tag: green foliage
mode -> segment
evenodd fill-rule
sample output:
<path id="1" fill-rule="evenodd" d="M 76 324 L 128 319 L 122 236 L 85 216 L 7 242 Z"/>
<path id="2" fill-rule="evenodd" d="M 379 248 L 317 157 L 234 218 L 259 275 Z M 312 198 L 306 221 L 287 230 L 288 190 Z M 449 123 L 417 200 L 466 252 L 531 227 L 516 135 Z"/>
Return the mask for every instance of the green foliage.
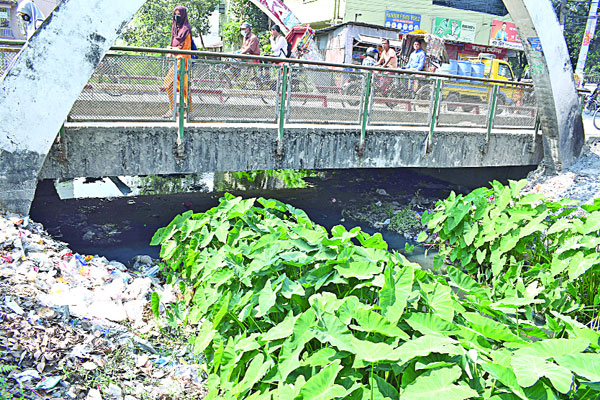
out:
<path id="1" fill-rule="evenodd" d="M 388 225 L 388 229 L 398 232 L 411 232 L 421 227 L 420 220 L 418 214 L 411 210 L 410 207 L 403 207 L 392 216 L 390 224 Z"/>
<path id="2" fill-rule="evenodd" d="M 434 211 L 423 215 L 422 222 L 429 230 L 432 237 L 430 241 L 440 248 L 434 264 L 438 266 L 445 264 L 457 266 L 476 276 L 479 281 L 492 283 L 494 295 L 500 298 L 520 295 L 528 297 L 539 292 L 542 300 L 531 307 L 539 312 L 549 308 L 561 312 L 568 312 L 577 309 L 578 303 L 598 308 L 597 283 L 594 279 L 600 271 L 599 237 L 600 223 L 600 201 L 581 210 L 582 216 L 573 216 L 578 204 L 570 200 L 555 202 L 546 201 L 540 194 L 521 195 L 520 191 L 527 181 L 511 182 L 509 187 L 493 181 L 491 188 L 480 188 L 465 196 L 452 194 L 446 199 L 438 202 Z M 422 242 L 427 235 L 423 234 L 419 238 Z M 518 307 L 524 304 L 515 304 L 508 307 Z"/>
<path id="3" fill-rule="evenodd" d="M 224 46 L 230 50 L 237 50 L 241 47 L 242 39 L 239 28 L 241 22 L 248 22 L 252 27 L 251 31 L 258 37 L 261 50 L 261 54 L 267 54 L 270 50 L 270 44 L 268 39 L 270 35 L 269 29 L 270 25 L 269 18 L 254 4 L 249 0 L 231 0 L 229 4 L 228 14 L 233 18 L 226 23 L 222 34 L 223 38 Z"/>
<path id="4" fill-rule="evenodd" d="M 124 30 L 122 34 L 123 39 L 128 45 L 155 47 L 163 48 L 170 44 L 171 29 L 172 23 L 172 16 L 174 8 L 180 5 L 185 6 L 188 12 L 188 19 L 193 29 L 192 34 L 197 35 L 207 34 L 210 28 L 208 17 L 213 13 L 219 4 L 219 0 L 154 0 L 145 2 L 135 15 L 132 21 Z M 201 47 L 201 43 L 196 43 L 198 47 Z"/>
<path id="5" fill-rule="evenodd" d="M 354 207 L 350 206 L 342 210 L 342 214 L 345 218 L 349 218 L 355 221 L 365 223 L 372 224 L 376 222 L 380 223 L 389 220 L 386 229 L 400 233 L 412 233 L 419 230 L 421 227 L 420 219 L 417 213 L 413 211 L 410 207 L 406 206 L 397 209 L 390 204 L 382 203 L 378 201 L 362 206 Z"/>
<path id="6" fill-rule="evenodd" d="M 7 379 L 5 375 L 19 368 L 15 365 L 10 365 L 0 364 L 0 400 L 22 400 L 26 398 L 25 395 L 24 390 L 20 389 L 18 387 L 12 387 L 8 384 Z"/>
<path id="7" fill-rule="evenodd" d="M 584 34 L 589 13 L 590 2 L 576 1 L 567 1 L 565 4 L 565 16 L 564 35 L 573 69 L 575 69 L 577 62 Z M 600 34 L 600 30 L 596 29 L 592 36 L 588 53 L 585 71 L 586 74 L 600 74 L 600 40 L 597 39 Z M 561 0 L 552 0 L 557 15 L 560 15 L 560 8 Z"/>
<path id="8" fill-rule="evenodd" d="M 202 213 L 185 212 L 154 234 L 151 244 L 160 246 L 168 283 L 178 284 L 183 299 L 178 304 L 166 307 L 174 314 L 186 311 L 180 318 L 197 328 L 197 336 L 189 338 L 195 352 L 205 354 L 209 371 L 207 399 L 277 399 L 451 399 L 484 398 L 488 399 L 593 398 L 599 394 L 598 379 L 600 335 L 557 312 L 550 313 L 545 323 L 536 323 L 526 307 L 539 301 L 536 293 L 499 300 L 493 297 L 491 291 L 457 268 L 448 266 L 448 279 L 420 269 L 398 253 L 389 252 L 380 234 L 371 236 L 356 228 L 333 227 L 331 232 L 313 223 L 303 211 L 275 200 L 247 199 L 226 195 L 217 207 Z"/>

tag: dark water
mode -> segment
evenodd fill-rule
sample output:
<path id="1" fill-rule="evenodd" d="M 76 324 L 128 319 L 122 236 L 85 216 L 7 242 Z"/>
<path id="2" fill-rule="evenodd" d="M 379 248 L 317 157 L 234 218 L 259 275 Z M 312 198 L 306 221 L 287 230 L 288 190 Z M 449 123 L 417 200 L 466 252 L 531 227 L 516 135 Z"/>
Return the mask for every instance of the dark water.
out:
<path id="1" fill-rule="evenodd" d="M 176 215 L 191 209 L 195 212 L 203 212 L 219 204 L 218 200 L 225 191 L 247 198 L 252 197 L 274 198 L 306 211 L 312 220 L 328 228 L 340 224 L 350 228 L 359 224 L 343 218 L 341 212 L 343 208 L 358 202 L 391 201 L 407 204 L 416 196 L 434 201 L 447 196 L 454 187 L 436 179 L 422 176 L 405 169 L 356 169 L 352 170 L 319 171 L 317 176 L 302 178 L 292 175 L 281 178 L 257 175 L 252 182 L 226 173 L 187 177 L 162 177 L 142 178 L 142 184 L 126 197 L 60 199 L 51 180 L 39 183 L 30 214 L 33 219 L 43 224 L 47 231 L 57 239 L 68 243 L 72 250 L 84 254 L 101 255 L 127 264 L 135 255 L 146 254 L 158 258 L 159 248 L 148 246 L 152 236 L 158 228 L 168 224 Z M 114 196 L 120 192 L 107 179 L 103 182 L 68 184 L 60 186 L 62 195 L 102 196 L 107 195 Z M 407 240 L 401 235 L 387 231 L 381 232 L 392 249 L 403 249 Z M 374 229 L 363 226 L 363 230 L 372 234 Z M 391 196 L 380 195 L 382 189 Z M 308 186 L 297 188 L 288 186 Z"/>

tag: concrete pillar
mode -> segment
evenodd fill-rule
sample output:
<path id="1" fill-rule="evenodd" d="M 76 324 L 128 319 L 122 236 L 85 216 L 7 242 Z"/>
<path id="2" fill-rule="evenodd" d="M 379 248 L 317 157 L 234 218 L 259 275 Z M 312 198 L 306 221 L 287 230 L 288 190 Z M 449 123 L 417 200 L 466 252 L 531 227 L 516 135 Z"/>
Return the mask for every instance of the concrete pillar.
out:
<path id="1" fill-rule="evenodd" d="M 0 174 L 0 208 L 28 214 L 37 183 L 37 177 L 46 156 L 69 111 L 98 64 L 121 30 L 145 0 L 64 0 L 60 4 L 25 45 L 0 84 Z"/>
<path id="2" fill-rule="evenodd" d="M 503 0 L 505 5 L 517 27 L 524 46 L 535 88 L 535 94 L 539 110 L 544 147 L 544 162 L 549 172 L 559 171 L 572 165 L 578 156 L 585 140 L 578 97 L 567 47 L 557 18 L 550 0 Z M 538 39 L 541 44 L 541 50 L 534 45 Z"/>

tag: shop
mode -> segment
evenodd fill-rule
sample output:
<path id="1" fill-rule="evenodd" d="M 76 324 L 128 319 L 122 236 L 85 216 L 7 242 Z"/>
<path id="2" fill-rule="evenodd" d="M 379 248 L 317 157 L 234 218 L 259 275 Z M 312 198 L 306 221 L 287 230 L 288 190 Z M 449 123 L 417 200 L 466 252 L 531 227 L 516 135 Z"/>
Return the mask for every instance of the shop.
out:
<path id="1" fill-rule="evenodd" d="M 349 22 L 316 31 L 315 40 L 318 48 L 324 60 L 328 62 L 341 63 L 360 65 L 365 55 L 366 49 L 370 47 L 381 47 L 381 39 L 385 38 L 390 41 L 390 46 L 397 50 L 401 49 L 402 43 L 398 38 L 399 33 L 398 29 L 389 28 L 384 26 L 368 24 L 359 22 Z"/>

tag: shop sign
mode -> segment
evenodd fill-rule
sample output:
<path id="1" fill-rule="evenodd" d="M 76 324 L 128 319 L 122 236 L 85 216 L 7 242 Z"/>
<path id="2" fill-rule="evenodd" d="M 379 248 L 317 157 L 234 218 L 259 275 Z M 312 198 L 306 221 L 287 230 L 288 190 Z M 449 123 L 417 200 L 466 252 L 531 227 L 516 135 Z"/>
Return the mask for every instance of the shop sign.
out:
<path id="1" fill-rule="evenodd" d="M 406 33 L 421 29 L 421 14 L 414 14 L 396 11 L 386 10 L 385 14 L 385 18 L 384 25 L 387 27 L 396 29 L 400 30 L 400 33 Z"/>
<path id="2" fill-rule="evenodd" d="M 486 53 L 493 54 L 500 58 L 505 56 L 507 50 L 503 48 L 487 46 L 483 45 L 467 44 L 465 44 L 465 50 L 468 51 L 476 53 Z"/>
<path id="3" fill-rule="evenodd" d="M 471 43 L 475 42 L 476 25 L 475 23 L 454 19 L 439 17 L 435 17 L 432 31 L 435 35 L 446 40 L 458 41 L 462 42 Z"/>
<path id="4" fill-rule="evenodd" d="M 517 29 L 514 23 L 498 20 L 492 20 L 492 25 L 489 44 L 492 46 L 496 46 L 519 50 L 522 50 L 523 48 Z"/>

